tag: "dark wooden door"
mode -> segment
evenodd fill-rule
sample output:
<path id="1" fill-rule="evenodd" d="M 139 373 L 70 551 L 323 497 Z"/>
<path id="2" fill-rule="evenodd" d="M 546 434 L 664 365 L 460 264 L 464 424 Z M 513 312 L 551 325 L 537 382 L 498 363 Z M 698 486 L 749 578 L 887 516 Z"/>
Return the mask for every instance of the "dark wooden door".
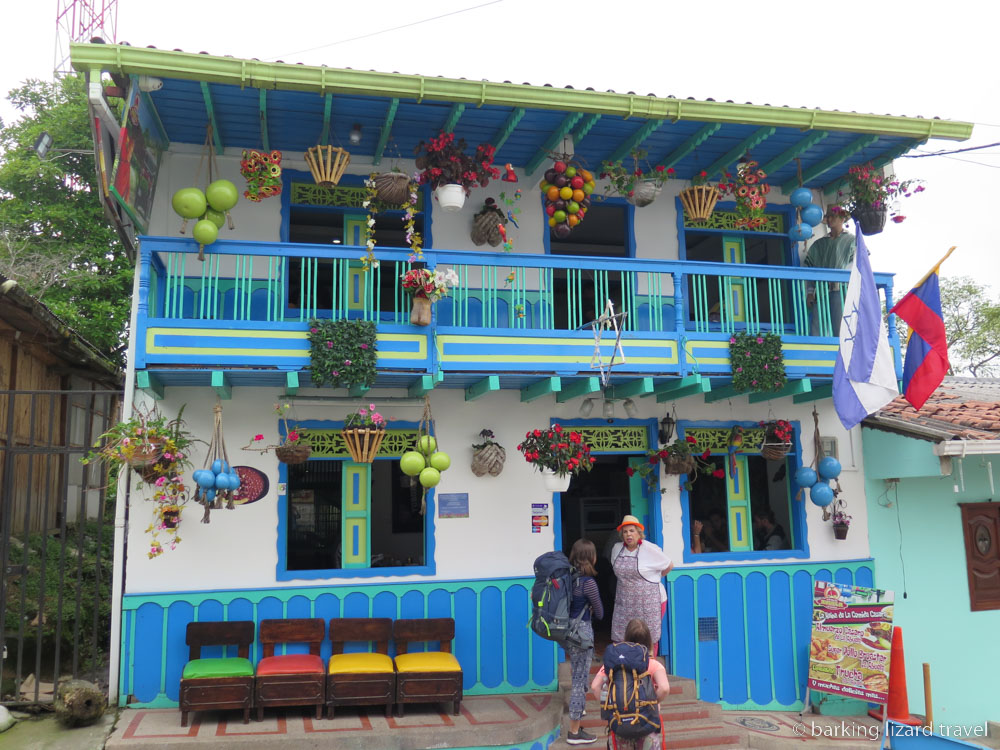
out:
<path id="1" fill-rule="evenodd" d="M 971 609 L 975 611 L 1000 609 L 1000 503 L 960 504 L 962 515 L 969 582 Z"/>

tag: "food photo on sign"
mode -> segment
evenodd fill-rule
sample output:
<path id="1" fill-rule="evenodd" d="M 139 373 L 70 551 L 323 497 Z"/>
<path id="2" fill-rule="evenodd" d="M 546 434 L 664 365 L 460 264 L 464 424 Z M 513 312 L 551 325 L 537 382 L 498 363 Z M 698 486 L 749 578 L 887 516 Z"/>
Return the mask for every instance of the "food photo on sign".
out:
<path id="1" fill-rule="evenodd" d="M 894 593 L 883 590 L 817 581 L 814 588 L 813 625 L 810 643 L 809 688 L 883 704 L 888 701 L 889 660 L 891 645 Z"/>

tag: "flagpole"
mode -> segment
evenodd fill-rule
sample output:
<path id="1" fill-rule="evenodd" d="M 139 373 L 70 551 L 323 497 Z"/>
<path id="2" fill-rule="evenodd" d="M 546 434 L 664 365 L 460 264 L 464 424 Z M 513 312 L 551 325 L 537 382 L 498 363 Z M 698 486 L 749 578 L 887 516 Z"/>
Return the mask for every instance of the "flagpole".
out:
<path id="1" fill-rule="evenodd" d="M 958 246 L 952 246 L 947 252 L 918 282 L 913 285 L 914 289 L 919 287 L 933 274 L 938 271 L 943 262 L 950 256 L 957 247 Z"/>

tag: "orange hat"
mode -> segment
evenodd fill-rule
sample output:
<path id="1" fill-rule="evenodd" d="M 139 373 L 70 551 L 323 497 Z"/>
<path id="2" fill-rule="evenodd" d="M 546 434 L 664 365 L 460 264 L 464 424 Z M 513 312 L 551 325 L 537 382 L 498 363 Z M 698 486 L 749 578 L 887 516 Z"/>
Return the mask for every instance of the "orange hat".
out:
<path id="1" fill-rule="evenodd" d="M 623 519 L 623 521 L 618 525 L 617 530 L 620 531 L 624 526 L 633 525 L 638 526 L 639 529 L 644 531 L 644 527 L 637 517 L 630 515 L 626 515 Z"/>

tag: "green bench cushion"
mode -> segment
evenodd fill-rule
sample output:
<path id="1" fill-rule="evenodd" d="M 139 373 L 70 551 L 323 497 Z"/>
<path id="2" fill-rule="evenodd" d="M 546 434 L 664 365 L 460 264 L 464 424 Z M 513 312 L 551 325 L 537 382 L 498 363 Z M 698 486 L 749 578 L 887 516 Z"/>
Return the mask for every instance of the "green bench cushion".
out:
<path id="1" fill-rule="evenodd" d="M 250 661 L 244 658 L 207 658 L 190 661 L 185 665 L 182 675 L 182 679 L 194 679 L 251 676 L 254 674 L 254 668 Z"/>

